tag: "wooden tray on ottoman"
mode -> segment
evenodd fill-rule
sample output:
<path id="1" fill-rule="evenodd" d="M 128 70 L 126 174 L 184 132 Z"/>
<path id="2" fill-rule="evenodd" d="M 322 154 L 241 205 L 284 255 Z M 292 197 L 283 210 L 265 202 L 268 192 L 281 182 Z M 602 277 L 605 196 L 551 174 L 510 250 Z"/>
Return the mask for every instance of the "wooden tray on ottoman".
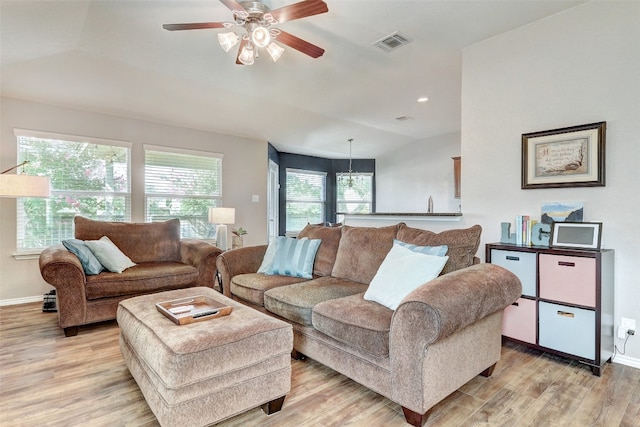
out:
<path id="1" fill-rule="evenodd" d="M 232 307 L 202 295 L 177 299 L 164 302 L 156 303 L 157 310 L 178 325 L 183 325 L 228 315 L 232 312 Z"/>

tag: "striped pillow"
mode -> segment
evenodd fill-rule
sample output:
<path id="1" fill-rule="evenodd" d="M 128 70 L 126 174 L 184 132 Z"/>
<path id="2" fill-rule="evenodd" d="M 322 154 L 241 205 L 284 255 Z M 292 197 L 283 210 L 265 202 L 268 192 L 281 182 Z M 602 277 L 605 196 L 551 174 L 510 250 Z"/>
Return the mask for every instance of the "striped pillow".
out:
<path id="1" fill-rule="evenodd" d="M 270 266 L 264 273 L 268 275 L 282 275 L 312 279 L 313 266 L 316 254 L 321 242 L 321 239 L 310 239 L 306 238 L 296 239 L 283 236 L 278 236 L 276 242 L 276 249 L 275 254 Z"/>
<path id="2" fill-rule="evenodd" d="M 412 244 L 407 243 L 396 239 L 394 239 L 394 244 L 397 244 L 411 250 L 411 251 L 425 254 L 429 255 L 440 256 L 445 256 L 448 250 L 448 245 L 432 246 L 420 246 Z"/>

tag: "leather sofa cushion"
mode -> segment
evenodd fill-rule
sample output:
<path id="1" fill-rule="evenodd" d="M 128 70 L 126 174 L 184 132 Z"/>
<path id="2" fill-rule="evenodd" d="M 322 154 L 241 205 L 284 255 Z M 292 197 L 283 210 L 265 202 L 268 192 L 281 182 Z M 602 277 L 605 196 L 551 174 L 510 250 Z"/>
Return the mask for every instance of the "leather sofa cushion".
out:
<path id="1" fill-rule="evenodd" d="M 336 256 L 335 263 L 332 272 L 332 276 L 366 284 L 370 283 L 387 254 L 393 246 L 393 241 L 396 236 L 399 224 L 378 228 L 372 227 L 358 227 L 342 226 L 342 234 Z"/>
<path id="2" fill-rule="evenodd" d="M 332 272 L 342 232 L 341 227 L 328 227 L 321 225 L 315 225 L 309 224 L 298 234 L 298 238 L 306 237 L 310 239 L 320 239 L 321 243 L 316 254 L 313 273 L 316 276 L 330 276 Z"/>
<path id="3" fill-rule="evenodd" d="M 275 275 L 266 275 L 262 273 L 248 273 L 236 275 L 232 277 L 230 285 L 231 294 L 243 300 L 259 306 L 264 306 L 264 295 L 266 291 L 275 288 L 308 281 L 308 279 L 298 277 Z"/>
<path id="4" fill-rule="evenodd" d="M 350 345 L 378 357 L 387 357 L 389 353 L 389 333 L 393 311 L 375 302 L 364 300 L 363 293 L 319 303 L 314 307 L 312 315 L 312 323 L 314 328 L 342 343 Z"/>
<path id="5" fill-rule="evenodd" d="M 177 262 L 148 262 L 138 264 L 120 273 L 102 272 L 100 275 L 86 276 L 86 295 L 88 300 L 129 295 L 136 295 L 180 288 L 196 286 L 198 282 L 199 272 L 197 268 L 189 265 Z"/>
<path id="6" fill-rule="evenodd" d="M 431 246 L 448 245 L 447 255 L 449 259 L 441 273 L 442 275 L 474 265 L 474 257 L 479 247 L 482 229 L 480 225 L 475 225 L 465 229 L 454 229 L 436 233 L 430 231 L 410 227 L 403 223 L 400 223 L 397 235 L 397 239 L 407 243 L 422 246 Z"/>
<path id="7" fill-rule="evenodd" d="M 180 261 L 180 219 L 174 219 L 164 222 L 140 223 L 109 222 L 92 220 L 77 215 L 74 219 L 75 233 L 75 238 L 81 240 L 98 240 L 105 235 L 126 255 L 135 263 L 140 263 L 156 261 Z"/>
<path id="8" fill-rule="evenodd" d="M 359 293 L 366 291 L 367 286 L 357 282 L 329 277 L 323 277 L 300 283 L 284 287 L 280 287 L 269 290 L 264 294 L 264 307 L 269 311 L 281 317 L 305 326 L 312 326 L 312 310 L 318 303 Z"/>

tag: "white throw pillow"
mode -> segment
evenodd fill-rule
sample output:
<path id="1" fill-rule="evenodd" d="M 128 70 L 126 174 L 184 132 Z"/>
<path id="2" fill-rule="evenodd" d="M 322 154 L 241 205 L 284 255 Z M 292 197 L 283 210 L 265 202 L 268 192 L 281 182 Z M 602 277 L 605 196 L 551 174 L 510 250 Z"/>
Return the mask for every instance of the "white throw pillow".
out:
<path id="1" fill-rule="evenodd" d="M 102 238 L 96 241 L 85 241 L 85 243 L 100 262 L 109 272 L 121 273 L 126 269 L 137 265 L 130 260 L 107 236 L 103 236 Z"/>
<path id="2" fill-rule="evenodd" d="M 374 301 L 391 309 L 395 310 L 403 299 L 412 291 L 421 285 L 438 277 L 448 260 L 448 256 L 436 256 L 415 252 L 398 244 L 394 244 L 382 263 L 364 295 L 364 299 Z"/>

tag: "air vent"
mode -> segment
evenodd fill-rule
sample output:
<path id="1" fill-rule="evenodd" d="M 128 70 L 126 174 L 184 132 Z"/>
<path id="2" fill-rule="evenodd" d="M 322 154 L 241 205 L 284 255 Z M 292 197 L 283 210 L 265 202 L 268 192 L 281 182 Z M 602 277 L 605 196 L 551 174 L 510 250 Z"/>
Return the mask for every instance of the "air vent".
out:
<path id="1" fill-rule="evenodd" d="M 384 37 L 372 44 L 385 52 L 389 52 L 398 48 L 404 45 L 411 43 L 413 40 L 407 36 L 403 34 L 398 31 Z"/>

